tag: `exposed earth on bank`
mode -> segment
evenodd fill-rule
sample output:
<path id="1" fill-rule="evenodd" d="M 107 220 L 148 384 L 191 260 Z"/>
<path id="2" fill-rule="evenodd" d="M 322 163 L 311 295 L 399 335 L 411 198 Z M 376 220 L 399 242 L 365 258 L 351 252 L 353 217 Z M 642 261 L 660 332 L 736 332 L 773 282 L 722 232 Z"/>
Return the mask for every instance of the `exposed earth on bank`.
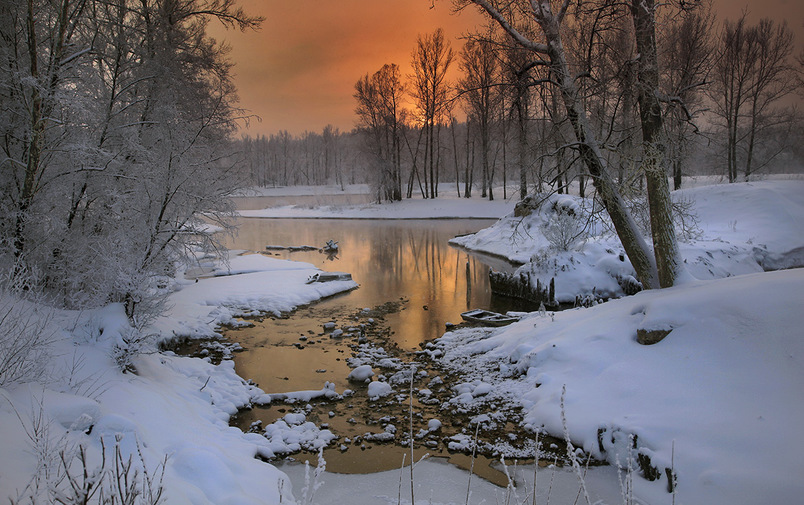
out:
<path id="1" fill-rule="evenodd" d="M 468 469 L 474 465 L 474 473 L 501 486 L 507 485 L 507 477 L 494 464 L 502 455 L 507 461 L 532 462 L 540 444 L 540 464 L 563 463 L 566 458 L 566 446 L 563 440 L 525 430 L 518 426 L 521 416 L 517 405 L 497 401 L 473 402 L 470 409 L 456 400 L 456 390 L 463 382 L 462 375 L 445 369 L 425 351 L 427 343 L 417 350 L 403 350 L 393 341 L 393 331 L 385 322 L 386 315 L 406 310 L 409 301 L 402 299 L 360 310 L 323 309 L 314 305 L 302 308 L 280 318 L 268 316 L 247 318 L 248 326 L 224 328 L 222 340 L 189 341 L 174 350 L 181 354 L 210 358 L 213 362 L 234 358 L 239 374 L 250 381 L 254 376 L 241 370 L 241 362 L 249 369 L 254 351 L 263 351 L 261 366 L 273 371 L 255 384 L 274 397 L 270 403 L 241 410 L 230 422 L 243 430 L 262 433 L 266 426 L 291 414 L 303 414 L 305 421 L 332 432 L 337 438 L 326 447 L 323 454 L 329 471 L 341 473 L 367 473 L 398 468 L 410 461 L 411 407 L 413 412 L 414 457 L 417 461 L 426 454 L 447 459 L 455 465 Z M 350 370 L 363 365 L 369 365 L 374 373 L 372 382 L 389 384 L 391 393 L 369 399 L 369 381 L 347 380 Z M 320 390 L 329 380 L 338 394 L 305 400 L 284 393 Z M 318 453 L 310 448 L 282 455 L 287 458 L 316 463 Z M 415 369 L 411 404 L 411 368 Z M 476 397 L 487 394 L 476 387 Z M 465 322 L 452 328 L 466 327 Z"/>

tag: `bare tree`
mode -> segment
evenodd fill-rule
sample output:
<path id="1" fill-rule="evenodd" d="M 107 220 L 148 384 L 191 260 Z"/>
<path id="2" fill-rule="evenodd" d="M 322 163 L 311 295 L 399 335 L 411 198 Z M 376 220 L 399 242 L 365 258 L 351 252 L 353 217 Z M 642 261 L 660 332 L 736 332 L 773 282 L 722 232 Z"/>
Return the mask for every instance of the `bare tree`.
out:
<path id="1" fill-rule="evenodd" d="M 680 189 L 682 184 L 683 167 L 686 161 L 692 134 L 698 130 L 695 121 L 702 113 L 702 92 L 712 61 L 712 31 L 714 20 L 711 10 L 711 2 L 707 2 L 695 8 L 685 9 L 666 20 L 660 50 L 663 66 L 663 78 L 669 99 L 665 125 L 668 143 L 668 158 L 673 179 L 674 189 Z"/>
<path id="2" fill-rule="evenodd" d="M 436 130 L 442 119 L 447 107 L 448 99 L 447 95 L 449 88 L 446 75 L 455 55 L 449 43 L 444 36 L 443 30 L 439 28 L 433 33 L 429 35 L 420 35 L 417 40 L 417 44 L 412 56 L 412 66 L 414 71 L 412 93 L 421 118 L 425 141 L 425 156 L 424 160 L 425 188 L 428 184 L 428 169 L 429 171 L 429 198 L 435 198 L 437 194 L 438 179 L 436 169 Z"/>
<path id="3" fill-rule="evenodd" d="M 371 76 L 367 74 L 356 83 L 354 96 L 357 101 L 356 111 L 360 126 L 367 134 L 371 144 L 371 148 L 379 165 L 379 199 L 398 201 L 402 199 L 401 180 L 401 132 L 403 111 L 401 105 L 404 89 L 399 77 L 399 68 L 394 64 L 387 64 Z"/>
<path id="4" fill-rule="evenodd" d="M 768 18 L 760 20 L 755 29 L 756 58 L 752 84 L 749 93 L 749 114 L 748 135 L 744 169 L 744 177 L 747 182 L 757 168 L 754 164 L 755 146 L 762 128 L 772 124 L 781 116 L 770 109 L 779 101 L 796 90 L 794 70 L 789 61 L 793 51 L 793 35 L 785 22 L 778 24 Z"/>
<path id="5" fill-rule="evenodd" d="M 656 261 L 637 227 L 605 166 L 605 161 L 594 132 L 591 127 L 576 86 L 576 77 L 571 72 L 562 40 L 561 24 L 572 2 L 565 0 L 560 6 L 558 12 L 554 14 L 550 0 L 541 0 L 521 3 L 516 6 L 533 19 L 542 31 L 544 42 L 534 41 L 523 35 L 501 12 L 498 2 L 491 0 L 470 0 L 481 8 L 521 45 L 546 59 L 561 95 L 568 120 L 572 126 L 576 141 L 576 147 L 582 160 L 592 177 L 596 188 L 640 280 L 647 289 L 660 287 Z M 652 15 L 652 9 L 646 12 Z"/>
<path id="6" fill-rule="evenodd" d="M 713 85 L 710 89 L 710 97 L 714 105 L 714 113 L 722 122 L 726 130 L 727 170 L 729 182 L 736 182 L 741 158 L 743 159 L 743 174 L 746 180 L 759 168 L 755 164 L 755 149 L 764 129 L 777 125 L 785 116 L 773 107 L 783 98 L 796 90 L 794 70 L 790 63 L 793 49 L 792 34 L 785 23 L 777 24 L 769 19 L 762 19 L 756 26 L 748 26 L 745 13 L 735 22 L 725 21 L 717 45 Z"/>
<path id="7" fill-rule="evenodd" d="M 502 81 L 506 84 L 510 95 L 511 111 L 515 123 L 516 137 L 517 164 L 519 171 L 519 198 L 523 199 L 527 196 L 528 188 L 528 174 L 531 164 L 528 160 L 529 148 L 528 138 L 530 133 L 529 123 L 531 119 L 531 75 L 535 65 L 529 52 L 514 44 L 507 46 L 501 59 L 501 65 Z M 542 180 L 541 171 L 536 179 L 537 191 L 541 191 Z"/>
<path id="8" fill-rule="evenodd" d="M 500 105 L 501 96 L 498 89 L 499 67 L 495 49 L 488 39 L 468 39 L 461 53 L 460 67 L 463 71 L 464 77 L 458 85 L 465 104 L 467 115 L 472 117 L 477 126 L 475 130 L 480 138 L 480 148 L 482 177 L 481 196 L 494 200 L 492 184 L 493 172 L 490 157 L 492 148 L 491 143 L 492 130 Z"/>

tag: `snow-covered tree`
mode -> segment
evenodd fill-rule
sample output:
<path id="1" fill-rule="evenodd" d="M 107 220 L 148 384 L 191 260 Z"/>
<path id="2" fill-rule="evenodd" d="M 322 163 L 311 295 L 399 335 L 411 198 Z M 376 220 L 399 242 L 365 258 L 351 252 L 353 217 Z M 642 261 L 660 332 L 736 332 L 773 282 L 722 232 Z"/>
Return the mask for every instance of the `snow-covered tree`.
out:
<path id="1" fill-rule="evenodd" d="M 359 128 L 364 132 L 377 169 L 373 172 L 376 178 L 377 200 L 398 201 L 402 199 L 401 151 L 401 133 L 404 114 L 402 103 L 405 88 L 401 79 L 398 66 L 394 64 L 386 64 L 373 74 L 361 77 L 355 85 L 354 97 L 357 102 L 356 112 L 359 122 Z"/>
<path id="2" fill-rule="evenodd" d="M 35 277 L 35 287 L 59 298 L 65 306 L 79 307 L 116 301 L 123 302 L 132 321 L 151 311 L 163 283 L 159 279 L 173 273 L 175 262 L 192 259 L 195 248 L 214 243 L 206 221 L 224 225 L 231 210 L 228 198 L 240 183 L 227 142 L 239 115 L 225 50 L 206 35 L 205 26 L 212 18 L 243 29 L 256 26 L 261 20 L 247 16 L 229 0 L 115 1 L 4 1 L 0 31 L 0 109 L 8 120 L 2 122 L 3 154 L 0 182 L 4 219 L 0 227 L 2 266 L 16 265 Z"/>

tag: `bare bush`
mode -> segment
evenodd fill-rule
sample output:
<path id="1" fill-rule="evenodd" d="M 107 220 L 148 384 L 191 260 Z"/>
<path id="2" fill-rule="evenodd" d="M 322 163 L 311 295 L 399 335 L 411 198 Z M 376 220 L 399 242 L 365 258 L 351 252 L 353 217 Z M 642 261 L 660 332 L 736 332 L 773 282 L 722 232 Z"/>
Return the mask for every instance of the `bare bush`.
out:
<path id="1" fill-rule="evenodd" d="M 683 198 L 675 198 L 672 202 L 671 207 L 672 215 L 677 236 L 683 241 L 697 240 L 702 236 L 702 232 L 699 226 L 699 220 L 694 208 L 694 204 L 691 200 Z M 647 199 L 640 197 L 629 199 L 628 204 L 629 209 L 641 232 L 646 235 L 651 235 L 651 226 Z"/>
<path id="2" fill-rule="evenodd" d="M 164 489 L 163 483 L 167 460 L 167 456 L 154 467 L 149 469 L 142 452 L 140 442 L 136 440 L 136 450 L 126 457 L 122 448 L 123 436 L 117 433 L 113 447 L 109 448 L 101 437 L 100 462 L 95 464 L 90 445 L 84 443 L 70 444 L 65 436 L 54 444 L 49 439 L 47 430 L 25 428 L 39 456 L 36 474 L 23 490 L 9 500 L 12 505 L 36 505 L 40 504 L 83 505 L 91 504 L 106 505 L 157 505 L 162 502 Z"/>
<path id="3" fill-rule="evenodd" d="M 23 275 L 10 273 L 0 280 L 0 388 L 15 383 L 21 383 L 41 380 L 45 375 L 49 354 L 49 350 L 54 338 L 54 332 L 48 329 L 52 311 L 44 305 L 23 299 L 20 294 L 28 288 Z"/>
<path id="4" fill-rule="evenodd" d="M 136 372 L 132 359 L 139 355 L 148 352 L 154 352 L 155 335 L 145 333 L 135 328 L 129 328 L 121 337 L 119 342 L 115 344 L 112 349 L 112 357 L 122 372 Z"/>
<path id="5" fill-rule="evenodd" d="M 575 246 L 582 246 L 589 237 L 589 216 L 578 206 L 561 205 L 563 203 L 557 201 L 552 204 L 552 215 L 542 227 L 542 233 L 549 242 L 554 250 L 559 251 L 568 251 Z"/>

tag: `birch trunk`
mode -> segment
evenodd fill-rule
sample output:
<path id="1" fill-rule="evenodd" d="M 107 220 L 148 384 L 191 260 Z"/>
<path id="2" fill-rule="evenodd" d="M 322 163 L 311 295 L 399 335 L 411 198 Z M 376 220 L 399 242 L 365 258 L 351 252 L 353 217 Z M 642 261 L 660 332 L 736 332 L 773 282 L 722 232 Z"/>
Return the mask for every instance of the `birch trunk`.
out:
<path id="1" fill-rule="evenodd" d="M 655 288 L 660 287 L 655 260 L 648 245 L 639 231 L 605 166 L 598 142 L 591 128 L 568 65 L 560 34 L 558 18 L 551 13 L 549 1 L 543 0 L 539 2 L 539 15 L 536 19 L 543 31 L 547 41 L 547 54 L 550 60 L 551 68 L 558 84 L 567 115 L 579 144 L 578 148 L 582 159 L 593 179 L 593 184 L 601 198 L 624 248 L 644 288 Z"/>

